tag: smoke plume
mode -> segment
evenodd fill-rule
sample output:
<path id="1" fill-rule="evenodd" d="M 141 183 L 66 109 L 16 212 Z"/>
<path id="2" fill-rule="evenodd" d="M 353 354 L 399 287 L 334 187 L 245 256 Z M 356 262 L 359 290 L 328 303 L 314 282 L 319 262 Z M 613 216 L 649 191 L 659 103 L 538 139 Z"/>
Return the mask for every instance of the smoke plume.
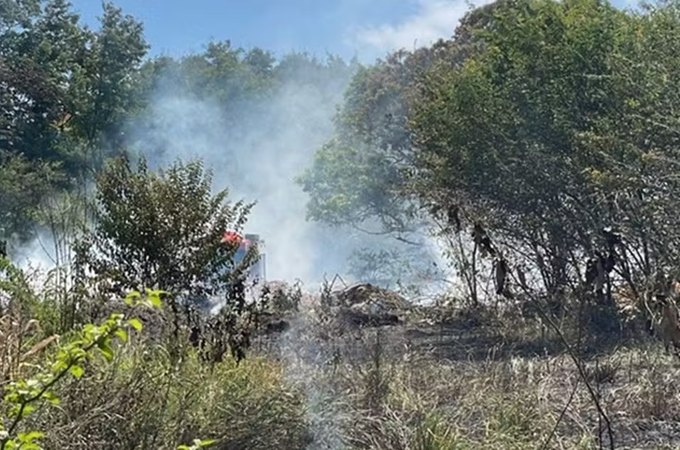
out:
<path id="1" fill-rule="evenodd" d="M 237 114 L 227 113 L 222 106 L 209 99 L 198 99 L 172 83 L 162 83 L 153 96 L 151 106 L 143 127 L 132 127 L 129 146 L 147 157 L 151 167 L 161 168 L 176 160 L 201 159 L 213 173 L 215 189 L 229 189 L 231 201 L 256 202 L 248 221 L 246 232 L 259 234 L 263 240 L 267 259 L 267 274 L 269 279 L 313 281 L 318 280 L 325 274 L 340 272 L 349 254 L 346 239 L 342 238 L 343 234 L 306 220 L 305 215 L 306 195 L 294 180 L 310 164 L 313 153 L 331 134 L 333 116 L 348 81 L 348 75 L 340 74 L 336 77 L 313 84 L 295 79 L 288 80 L 276 89 L 270 98 L 240 103 Z"/>

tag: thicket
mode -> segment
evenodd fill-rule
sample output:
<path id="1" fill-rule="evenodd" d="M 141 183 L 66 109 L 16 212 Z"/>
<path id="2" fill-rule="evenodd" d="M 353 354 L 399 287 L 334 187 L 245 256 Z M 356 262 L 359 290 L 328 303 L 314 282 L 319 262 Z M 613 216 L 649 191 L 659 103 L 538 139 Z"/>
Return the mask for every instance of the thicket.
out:
<path id="1" fill-rule="evenodd" d="M 463 291 L 460 299 L 473 305 L 484 303 L 528 304 L 560 317 L 580 310 L 591 322 L 592 330 L 621 327 L 619 307 L 636 316 L 656 317 L 678 274 L 676 182 L 677 147 L 678 25 L 680 18 L 677 1 L 649 4 L 625 12 L 605 2 L 588 0 L 538 1 L 500 1 L 468 13 L 452 38 L 412 52 L 400 51 L 371 67 L 363 68 L 353 80 L 337 118 L 336 134 L 317 154 L 313 165 L 300 180 L 310 197 L 309 216 L 333 224 L 382 223 L 382 230 L 397 236 L 426 227 L 442 239 Z"/>

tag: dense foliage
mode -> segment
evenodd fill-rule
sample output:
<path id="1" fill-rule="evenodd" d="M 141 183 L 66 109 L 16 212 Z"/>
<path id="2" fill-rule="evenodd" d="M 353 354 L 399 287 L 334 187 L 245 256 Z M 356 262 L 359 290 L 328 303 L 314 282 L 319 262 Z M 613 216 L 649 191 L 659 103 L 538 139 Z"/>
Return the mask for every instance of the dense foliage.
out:
<path id="1" fill-rule="evenodd" d="M 92 31 L 81 25 L 66 0 L 29 2 L 6 2 L 7 15 L 1 15 L 6 22 L 0 29 L 0 83 L 3 87 L 0 97 L 0 155 L 3 161 L 3 182 L 10 179 L 13 190 L 30 194 L 14 196 L 3 203 L 3 211 L 22 211 L 0 225 L 0 238 L 12 237 L 17 233 L 25 236 L 30 230 L 26 227 L 34 221 L 31 212 L 50 191 L 82 183 L 100 166 L 104 157 L 116 151 L 120 145 L 116 140 L 122 121 L 141 104 L 134 94 L 134 87 L 147 47 L 142 35 L 142 25 L 111 4 L 105 4 L 99 31 Z M 9 196 L 4 188 L 0 196 Z"/>
<path id="2" fill-rule="evenodd" d="M 479 253 L 491 254 L 502 285 L 497 291 L 509 296 L 511 276 L 515 293 L 527 290 L 522 278 L 558 304 L 566 291 L 577 293 L 594 286 L 596 295 L 605 283 L 609 304 L 612 290 L 625 285 L 639 301 L 650 301 L 667 288 L 666 280 L 677 274 L 676 179 L 673 173 L 677 156 L 677 117 L 671 105 L 676 104 L 678 4 L 670 1 L 647 7 L 638 12 L 623 12 L 605 2 L 586 0 L 558 1 L 501 1 L 468 14 L 451 41 L 443 41 L 430 48 L 395 55 L 358 74 L 350 88 L 338 120 L 335 137 L 318 152 L 314 165 L 301 181 L 312 198 L 309 207 L 311 217 L 332 223 L 359 222 L 379 218 L 387 229 L 398 230 L 409 226 L 408 217 L 433 223 L 447 240 L 464 227 L 472 233 L 454 252 L 464 277 L 479 278 Z M 468 294 L 477 298 L 476 283 L 468 283 Z M 523 266 L 521 275 L 505 272 Z"/>
<path id="3" fill-rule="evenodd" d="M 211 174 L 205 172 L 200 162 L 176 164 L 159 174 L 149 171 L 143 159 L 135 170 L 125 158 L 110 163 L 100 174 L 97 181 L 97 205 L 95 209 L 94 229 L 87 233 L 77 245 L 77 264 L 83 278 L 93 273 L 100 281 L 108 284 L 118 296 L 127 291 L 161 287 L 176 296 L 196 296 L 216 293 L 226 282 L 224 274 L 233 270 L 233 255 L 236 249 L 222 242 L 225 230 L 241 230 L 250 206 L 239 202 L 233 205 L 226 203 L 227 191 L 212 194 Z"/>

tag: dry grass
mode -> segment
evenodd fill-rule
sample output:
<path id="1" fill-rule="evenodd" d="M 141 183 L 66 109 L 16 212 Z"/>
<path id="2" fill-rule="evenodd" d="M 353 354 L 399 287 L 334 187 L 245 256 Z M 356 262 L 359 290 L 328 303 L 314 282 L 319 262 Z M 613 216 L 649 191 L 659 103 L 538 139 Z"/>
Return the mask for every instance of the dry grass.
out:
<path id="1" fill-rule="evenodd" d="M 59 341 L 59 335 L 45 336 L 38 320 L 33 318 L 12 299 L 4 302 L 5 307 L 0 309 L 4 314 L 0 316 L 0 387 L 5 383 L 24 376 L 31 371 L 32 366 L 40 361 L 42 353 L 51 345 Z M 0 304 L 4 303 L 0 299 Z"/>
<path id="2" fill-rule="evenodd" d="M 171 449 L 197 438 L 218 440 L 217 449 L 382 449 L 386 450 L 517 449 L 594 449 L 608 446 L 605 427 L 582 378 L 557 338 L 535 321 L 508 315 L 502 317 L 488 313 L 438 314 L 439 322 L 420 315 L 404 325 L 375 328 L 356 328 L 333 318 L 331 307 L 321 311 L 304 307 L 287 332 L 257 343 L 253 354 L 239 365 L 230 359 L 215 365 L 205 364 L 189 346 L 182 346 L 181 361 L 171 358 L 162 347 L 139 341 L 121 348 L 114 362 L 93 361 L 82 380 L 60 384 L 61 407 L 40 409 L 26 424 L 27 429 L 45 430 L 45 449 L 91 449 Z M 611 421 L 617 449 L 680 449 L 680 360 L 664 351 L 661 341 L 623 341 L 619 335 L 591 340 L 580 347 L 586 378 Z M 24 314 L 11 319 L 7 308 L 0 327 L 0 368 L 18 368 L 28 353 L 37 358 L 50 347 Z"/>
<path id="3" fill-rule="evenodd" d="M 503 326 L 502 320 L 486 321 L 471 327 L 457 323 L 391 327 L 359 330 L 339 329 L 336 323 L 315 320 L 297 323 L 282 342 L 284 349 L 295 345 L 297 357 L 279 356 L 287 368 L 289 382 L 307 393 L 307 421 L 316 440 L 309 448 L 399 449 L 596 449 L 600 442 L 608 449 L 607 433 L 591 397 L 572 360 L 544 330 L 530 322 L 525 329 Z M 680 360 L 663 352 L 663 345 L 657 342 L 617 344 L 616 336 L 588 342 L 583 362 L 588 381 L 612 423 L 616 448 L 639 449 L 680 448 L 680 384 L 673 381 L 680 378 Z M 548 345 L 540 351 L 540 339 Z M 322 397 L 324 402 L 309 402 Z"/>
<path id="4" fill-rule="evenodd" d="M 341 374 L 348 381 L 345 391 L 353 407 L 354 425 L 347 431 L 348 441 L 354 448 L 395 449 L 430 448 L 434 449 L 465 448 L 493 449 L 562 448 L 566 449 L 597 448 L 596 443 L 606 435 L 591 398 L 567 356 L 512 358 L 508 360 L 465 361 L 447 362 L 426 357 L 414 357 L 408 362 L 397 362 L 384 371 L 386 391 L 379 408 L 372 410 L 364 407 L 367 388 L 373 382 L 359 370 Z M 677 362 L 654 351 L 624 349 L 587 364 L 591 379 L 613 424 L 616 448 L 657 449 L 664 445 L 679 446 L 678 422 L 680 410 L 680 386 L 674 382 L 680 374 Z M 573 399 L 567 408 L 567 403 L 573 391 Z"/>
<path id="5" fill-rule="evenodd" d="M 12 314 L 7 314 L 0 317 L 0 383 L 3 383 L 14 378 L 18 370 L 20 358 L 20 350 L 21 330 Z"/>
<path id="6" fill-rule="evenodd" d="M 138 344 L 123 350 L 112 364 L 101 361 L 91 364 L 84 379 L 63 384 L 58 391 L 62 406 L 44 409 L 30 419 L 26 426 L 46 431 L 44 443 L 46 449 L 174 449 L 197 438 L 217 440 L 216 449 L 236 449 L 305 448 L 308 439 L 300 394 L 284 385 L 280 366 L 255 357 L 237 364 L 231 359 L 211 367 L 206 366 L 197 356 L 188 351 L 182 364 L 173 365 L 169 356 L 160 348 L 152 349 Z"/>

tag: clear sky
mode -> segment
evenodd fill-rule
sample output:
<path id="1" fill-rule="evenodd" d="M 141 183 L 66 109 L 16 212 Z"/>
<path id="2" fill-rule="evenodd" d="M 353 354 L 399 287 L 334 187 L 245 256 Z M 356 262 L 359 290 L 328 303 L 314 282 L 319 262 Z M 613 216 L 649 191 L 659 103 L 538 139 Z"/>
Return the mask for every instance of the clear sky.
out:
<path id="1" fill-rule="evenodd" d="M 151 45 L 151 54 L 177 56 L 202 50 L 209 40 L 230 40 L 234 46 L 249 48 L 257 46 L 279 55 L 292 50 L 305 51 L 321 56 L 330 53 L 349 58 L 356 56 L 366 62 L 399 48 L 412 48 L 452 34 L 458 20 L 468 9 L 468 0 L 112 0 L 115 4 L 144 23 L 146 37 Z M 81 13 L 82 19 L 93 27 L 97 26 L 96 17 L 101 13 L 101 2 L 97 0 L 72 0 L 75 9 Z M 490 0 L 473 0 L 477 5 Z M 628 0 L 616 0 L 620 3 Z"/>
<path id="2" fill-rule="evenodd" d="M 167 54 L 175 56 L 202 50 L 209 40 L 231 40 L 233 45 L 248 48 L 256 46 L 281 54 L 291 50 L 306 51 L 321 56 L 328 52 L 348 58 L 356 56 L 363 60 L 371 59 L 399 47 L 411 48 L 415 45 L 422 45 L 438 37 L 451 35 L 458 19 L 467 9 L 465 1 L 433 0 L 113 0 L 115 4 L 144 23 L 146 37 L 151 45 L 151 55 Z M 93 27 L 97 26 L 97 17 L 101 11 L 101 2 L 97 0 L 72 0 L 74 7 L 81 15 L 82 19 Z"/>

